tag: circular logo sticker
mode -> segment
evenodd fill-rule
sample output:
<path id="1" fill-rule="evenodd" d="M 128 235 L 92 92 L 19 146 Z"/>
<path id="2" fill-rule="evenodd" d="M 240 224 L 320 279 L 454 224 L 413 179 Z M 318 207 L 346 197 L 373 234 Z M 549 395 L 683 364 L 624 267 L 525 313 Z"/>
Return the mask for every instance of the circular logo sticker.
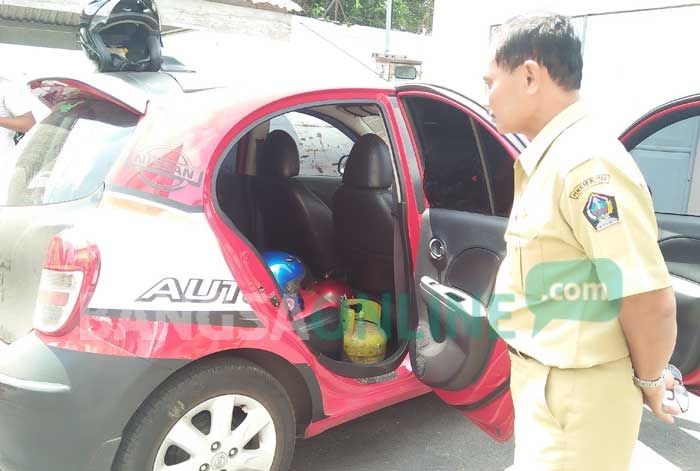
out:
<path id="1" fill-rule="evenodd" d="M 129 160 L 128 165 L 139 170 L 139 178 L 147 185 L 157 190 L 170 192 L 180 190 L 188 186 L 200 187 L 205 172 L 192 166 L 189 160 L 182 152 L 182 145 L 173 149 L 166 147 L 154 147 L 134 155 Z"/>

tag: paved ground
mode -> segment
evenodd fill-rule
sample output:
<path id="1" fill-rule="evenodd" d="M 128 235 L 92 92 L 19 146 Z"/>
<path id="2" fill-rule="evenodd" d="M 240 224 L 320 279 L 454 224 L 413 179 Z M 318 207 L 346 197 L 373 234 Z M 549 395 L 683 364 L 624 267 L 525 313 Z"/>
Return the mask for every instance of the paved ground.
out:
<path id="1" fill-rule="evenodd" d="M 292 471 L 499 471 L 513 464 L 513 441 L 502 444 L 495 443 L 476 427 L 431 394 L 384 410 L 329 431 L 314 439 L 298 442 Z M 659 423 L 649 412 L 645 412 L 640 438 L 631 471 L 653 470 L 658 471 L 700 471 L 700 398 L 695 398 L 691 408 L 694 414 L 678 420 L 672 428 Z"/>
<path id="2" fill-rule="evenodd" d="M 431 394 L 417 399 L 386 409 L 331 430 L 313 439 L 298 442 L 292 471 L 501 471 L 513 463 L 513 441 L 502 444 L 494 442 L 470 422 Z M 650 412 L 645 411 L 640 437 L 630 471 L 700 471 L 700 397 L 693 396 L 689 413 L 677 420 L 674 426 L 663 425 L 652 416 Z M 0 341 L 0 352 L 4 346 Z"/>

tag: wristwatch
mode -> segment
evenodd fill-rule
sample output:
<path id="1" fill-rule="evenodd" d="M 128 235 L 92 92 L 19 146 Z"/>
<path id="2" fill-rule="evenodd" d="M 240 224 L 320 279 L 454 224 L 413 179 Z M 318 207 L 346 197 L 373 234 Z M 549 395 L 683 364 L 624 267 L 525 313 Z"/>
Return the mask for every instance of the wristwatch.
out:
<path id="1" fill-rule="evenodd" d="M 664 368 L 664 372 L 662 374 L 658 379 L 654 380 L 646 380 L 638 378 L 633 371 L 633 380 L 634 384 L 641 388 L 649 389 L 653 388 L 657 388 L 665 385 L 665 374 L 666 368 Z"/>

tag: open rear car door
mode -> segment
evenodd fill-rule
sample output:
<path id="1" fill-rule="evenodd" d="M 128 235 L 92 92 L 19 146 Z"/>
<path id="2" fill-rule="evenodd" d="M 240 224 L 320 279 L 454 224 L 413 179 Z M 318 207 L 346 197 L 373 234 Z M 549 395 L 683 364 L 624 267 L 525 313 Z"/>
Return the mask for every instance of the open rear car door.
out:
<path id="1" fill-rule="evenodd" d="M 436 87 L 410 85 L 399 88 L 399 102 L 422 167 L 422 185 L 425 196 L 422 212 L 421 227 L 415 265 L 413 325 L 415 335 L 410 344 L 410 353 L 414 374 L 443 400 L 471 419 L 496 440 L 503 441 L 512 436 L 514 416 L 509 387 L 509 360 L 505 345 L 490 328 L 486 314 L 493 292 L 497 272 L 505 253 L 504 235 L 513 198 L 513 163 L 523 146 L 517 139 L 507 139 L 497 133 L 485 110 L 474 102 L 454 92 Z"/>
<path id="2" fill-rule="evenodd" d="M 623 133 L 621 140 L 633 156 L 643 173 L 653 197 L 659 230 L 659 245 L 672 277 L 677 303 L 677 341 L 671 362 L 683 372 L 685 385 L 690 389 L 700 390 L 700 159 L 697 154 L 700 134 L 700 95 L 694 95 L 667 103 L 651 111 L 638 120 Z"/>

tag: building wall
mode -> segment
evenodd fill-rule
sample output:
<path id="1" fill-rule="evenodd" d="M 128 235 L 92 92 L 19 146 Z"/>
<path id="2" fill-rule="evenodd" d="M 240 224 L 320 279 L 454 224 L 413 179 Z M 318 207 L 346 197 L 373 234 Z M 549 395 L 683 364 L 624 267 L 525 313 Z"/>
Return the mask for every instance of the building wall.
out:
<path id="1" fill-rule="evenodd" d="M 550 11 L 573 15 L 589 15 L 587 19 L 580 18 L 575 21 L 582 30 L 585 23 L 583 95 L 596 107 L 605 108 L 618 127 L 623 127 L 629 120 L 661 102 L 696 91 L 694 81 L 700 71 L 700 61 L 689 59 L 687 45 L 697 44 L 700 37 L 700 5 L 662 10 L 606 14 L 602 13 L 674 5 L 673 0 L 590 0 L 586 2 L 557 2 L 538 0 L 497 0 L 480 4 L 477 10 L 470 3 L 457 0 L 435 0 L 434 38 L 436 53 L 425 67 L 436 80 L 447 82 L 462 91 L 478 97 L 484 93 L 482 77 L 489 60 L 491 27 L 504 22 L 516 15 L 531 12 Z"/>
<path id="2" fill-rule="evenodd" d="M 453 87 L 478 99 L 484 99 L 485 90 L 481 79 L 490 59 L 490 39 L 492 28 L 518 14 L 547 11 L 579 16 L 573 20 L 583 39 L 584 53 L 584 77 L 581 94 L 610 128 L 620 133 L 632 122 L 647 111 L 669 100 L 699 92 L 700 62 L 694 56 L 692 47 L 700 42 L 700 5 L 671 8 L 676 2 L 664 0 L 590 0 L 586 2 L 551 2 L 538 0 L 496 1 L 480 5 L 476 12 L 469 3 L 453 0 L 436 0 L 434 39 L 438 53 L 425 65 L 436 81 L 447 82 Z M 694 155 L 689 162 L 696 162 L 690 173 L 691 184 L 688 210 L 700 215 L 700 165 Z M 659 8 L 647 11 L 632 11 L 646 8 Z"/>
<path id="3" fill-rule="evenodd" d="M 360 26 L 345 26 L 302 17 L 293 17 L 289 38 L 252 38 L 247 35 L 198 31 L 192 31 L 169 35 L 164 39 L 168 53 L 199 70 L 218 70 L 233 76 L 243 85 L 247 81 L 269 81 L 272 85 L 277 81 L 308 77 L 316 81 L 348 82 L 376 78 L 378 69 L 372 54 L 385 51 L 385 30 Z M 431 37 L 394 31 L 391 38 L 391 53 L 407 55 L 412 59 L 425 60 L 431 52 Z"/>

